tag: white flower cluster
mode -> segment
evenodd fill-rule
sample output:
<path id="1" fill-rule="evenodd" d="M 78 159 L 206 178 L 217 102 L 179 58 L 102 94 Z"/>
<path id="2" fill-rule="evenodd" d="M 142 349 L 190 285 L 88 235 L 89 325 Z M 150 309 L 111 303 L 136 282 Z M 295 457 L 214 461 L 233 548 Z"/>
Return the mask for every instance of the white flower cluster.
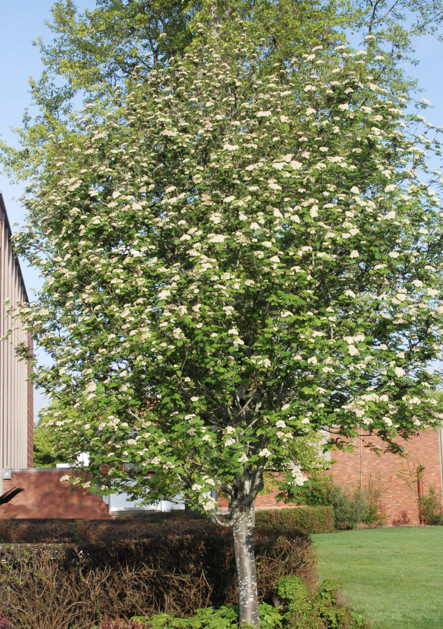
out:
<path id="1" fill-rule="evenodd" d="M 436 193 L 420 181 L 426 170 L 426 134 L 412 142 L 396 95 L 386 95 L 365 70 L 372 56 L 342 48 L 332 51 L 312 50 L 297 67 L 274 76 L 261 71 L 259 54 L 247 44 L 230 66 L 205 48 L 206 67 L 202 74 L 198 56 L 153 68 L 139 86 L 131 76 L 101 120 L 99 111 L 86 113 L 75 136 L 75 150 L 64 140 L 53 139 L 55 160 L 28 201 L 31 225 L 15 239 L 25 255 L 38 259 L 47 282 L 35 308 L 21 310 L 36 339 L 54 357 L 54 366 L 37 371 L 37 381 L 53 392 L 64 413 L 55 420 L 61 436 L 65 432 L 79 452 L 87 445 L 108 464 L 112 480 L 122 479 L 122 464 L 132 459 L 142 471 L 139 486 L 148 486 L 147 474 L 161 468 L 176 480 L 194 478 L 192 489 L 203 510 L 215 509 L 212 487 L 232 486 L 232 478 L 287 458 L 287 441 L 334 419 L 338 431 L 359 425 L 396 432 L 400 415 L 408 431 L 422 426 L 424 413 L 435 423 L 425 385 L 436 380 L 422 371 L 422 356 L 437 357 L 443 331 L 442 280 L 439 240 L 443 225 Z M 291 469 L 296 484 L 305 480 L 299 468 Z M 392 165 L 391 146 L 403 163 Z M 333 89 L 343 95 L 338 104 L 330 95 Z M 135 126 L 120 124 L 124 114 Z M 413 392 L 401 399 L 406 383 Z"/>

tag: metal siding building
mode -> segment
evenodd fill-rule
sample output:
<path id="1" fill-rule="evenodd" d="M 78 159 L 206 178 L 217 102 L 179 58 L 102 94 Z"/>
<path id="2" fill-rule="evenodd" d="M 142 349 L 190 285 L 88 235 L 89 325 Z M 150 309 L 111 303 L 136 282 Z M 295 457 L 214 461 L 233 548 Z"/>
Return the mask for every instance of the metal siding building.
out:
<path id="1" fill-rule="evenodd" d="M 26 343 L 32 349 L 32 341 L 28 334 L 21 328 L 18 321 L 14 320 L 9 310 L 18 303 L 28 301 L 26 290 L 19 262 L 13 252 L 11 240 L 11 231 L 3 198 L 0 192 L 0 469 L 11 468 L 24 468 L 32 466 L 33 460 L 33 391 L 32 384 L 29 380 L 30 368 L 26 361 L 19 360 L 15 352 L 15 347 L 20 343 Z M 5 337 L 9 330 L 13 330 L 6 340 Z"/>

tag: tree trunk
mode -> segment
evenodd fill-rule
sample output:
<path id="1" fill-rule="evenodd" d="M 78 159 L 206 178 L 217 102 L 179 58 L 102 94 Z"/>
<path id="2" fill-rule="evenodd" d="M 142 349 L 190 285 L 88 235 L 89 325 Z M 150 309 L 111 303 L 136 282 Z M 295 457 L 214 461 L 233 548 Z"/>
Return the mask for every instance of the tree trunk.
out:
<path id="1" fill-rule="evenodd" d="M 233 519 L 233 528 L 234 546 L 238 581 L 239 599 L 239 616 L 240 624 L 246 623 L 255 627 L 260 628 L 260 623 L 258 605 L 256 566 L 253 541 L 254 521 L 254 503 L 236 512 Z"/>

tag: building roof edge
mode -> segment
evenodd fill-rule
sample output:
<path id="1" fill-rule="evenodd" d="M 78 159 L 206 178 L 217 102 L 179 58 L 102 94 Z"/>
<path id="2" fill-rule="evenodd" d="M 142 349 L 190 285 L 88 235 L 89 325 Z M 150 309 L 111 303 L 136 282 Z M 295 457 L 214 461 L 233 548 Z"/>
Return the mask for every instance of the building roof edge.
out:
<path id="1" fill-rule="evenodd" d="M 4 214 L 5 218 L 5 224 L 9 241 L 12 235 L 12 231 L 4 200 L 3 195 L 0 188 L 0 211 Z M 25 297 L 27 302 L 29 303 L 29 299 L 23 274 L 21 267 L 20 262 L 16 254 L 14 252 L 13 256 L 14 262 L 17 268 L 24 292 Z"/>

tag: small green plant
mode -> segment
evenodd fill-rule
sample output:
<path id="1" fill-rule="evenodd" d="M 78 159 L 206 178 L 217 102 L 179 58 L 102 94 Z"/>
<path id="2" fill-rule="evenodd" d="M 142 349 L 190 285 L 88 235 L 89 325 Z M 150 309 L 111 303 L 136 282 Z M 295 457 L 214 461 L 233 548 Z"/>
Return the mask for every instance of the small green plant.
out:
<path id="1" fill-rule="evenodd" d="M 284 627 L 283 622 L 283 616 L 280 610 L 272 605 L 271 605 L 264 602 L 260 604 L 259 608 L 261 625 L 261 629 L 281 629 Z"/>
<path id="2" fill-rule="evenodd" d="M 145 625 L 150 629 L 157 629 L 165 627 L 176 629 L 184 628 L 191 629 L 229 629 L 238 627 L 238 608 L 235 606 L 223 606 L 218 609 L 210 607 L 197 610 L 193 617 L 187 619 L 179 618 L 175 618 L 167 614 L 157 614 Z"/>
<path id="3" fill-rule="evenodd" d="M 309 598 L 309 592 L 307 587 L 302 580 L 294 575 L 279 578 L 276 585 L 276 590 L 278 598 L 286 605 L 290 616 L 295 617 L 303 616 L 309 612 L 311 605 Z"/>
<path id="4" fill-rule="evenodd" d="M 317 592 L 310 592 L 304 583 L 297 576 L 287 576 L 278 580 L 276 586 L 276 598 L 281 604 L 281 609 L 284 613 L 285 626 L 289 629 L 369 629 L 369 625 L 362 616 L 354 616 L 350 609 L 342 604 L 340 600 L 340 585 L 330 580 L 325 580 Z"/>
<path id="5" fill-rule="evenodd" d="M 325 600 L 329 601 L 334 604 L 336 604 L 338 600 L 338 592 L 341 585 L 335 581 L 329 579 L 325 579 L 322 584 L 319 591 L 319 597 L 321 600 Z"/>
<path id="6" fill-rule="evenodd" d="M 375 527 L 384 526 L 386 519 L 386 515 L 383 510 L 382 501 L 383 494 L 385 493 L 391 479 L 383 479 L 378 473 L 374 476 L 370 475 L 363 485 L 361 489 L 356 492 L 361 494 L 366 503 L 366 511 L 363 523 L 369 527 Z"/>
<path id="7" fill-rule="evenodd" d="M 421 496 L 420 503 L 421 510 L 423 517 L 425 523 L 429 525 L 443 525 L 443 507 L 441 497 L 433 486 L 429 486 L 427 494 Z"/>
<path id="8" fill-rule="evenodd" d="M 371 626 L 362 614 L 357 614 L 359 613 L 352 612 L 352 618 L 353 622 L 352 629 L 370 629 Z"/>
<path id="9" fill-rule="evenodd" d="M 128 625 L 128 629 L 132 629 L 133 626 L 139 629 L 161 629 L 165 628 L 176 629 L 238 629 L 238 605 L 231 606 L 223 606 L 217 609 L 210 607 L 197 610 L 193 617 L 189 618 L 177 618 L 165 613 L 157 614 L 151 618 L 138 616 L 132 618 L 130 622 L 135 622 L 139 624 L 135 625 Z M 266 603 L 261 603 L 259 607 L 261 624 L 261 629 L 283 629 L 283 616 L 279 610 L 275 607 Z M 102 627 L 100 626 L 96 629 L 108 629 L 108 625 Z M 114 629 L 114 625 L 109 625 L 109 629 Z M 120 629 L 120 624 L 115 626 L 116 629 Z M 126 629 L 126 625 L 122 625 L 121 629 Z"/>

